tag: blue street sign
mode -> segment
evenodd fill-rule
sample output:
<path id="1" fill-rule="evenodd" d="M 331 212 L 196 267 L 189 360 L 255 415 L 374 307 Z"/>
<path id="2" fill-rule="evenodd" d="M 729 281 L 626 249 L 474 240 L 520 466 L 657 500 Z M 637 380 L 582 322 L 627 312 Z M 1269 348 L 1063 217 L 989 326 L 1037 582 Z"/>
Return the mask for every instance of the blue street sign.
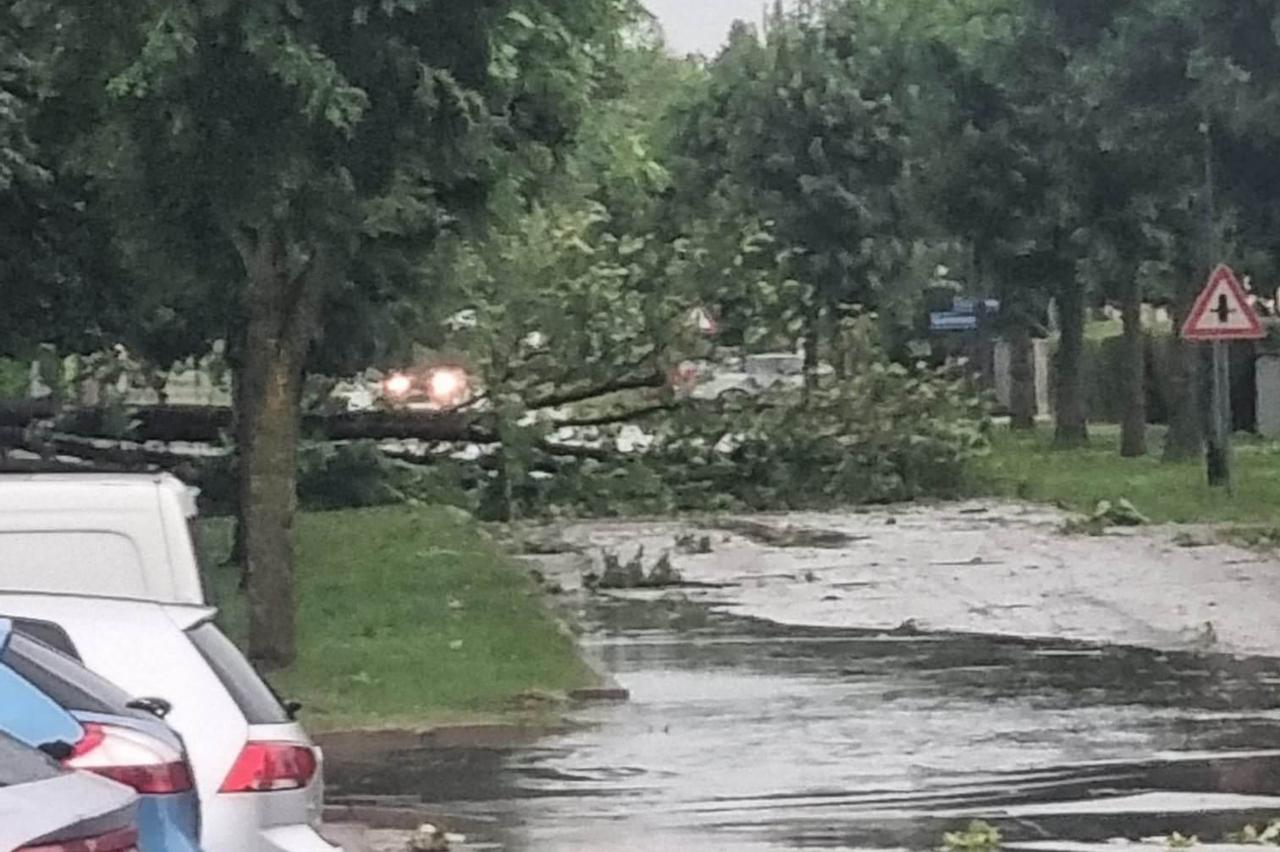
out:
<path id="1" fill-rule="evenodd" d="M 961 331 L 970 331 L 977 330 L 979 326 L 977 314 L 956 312 L 935 312 L 930 315 L 930 330 L 936 332 Z"/>

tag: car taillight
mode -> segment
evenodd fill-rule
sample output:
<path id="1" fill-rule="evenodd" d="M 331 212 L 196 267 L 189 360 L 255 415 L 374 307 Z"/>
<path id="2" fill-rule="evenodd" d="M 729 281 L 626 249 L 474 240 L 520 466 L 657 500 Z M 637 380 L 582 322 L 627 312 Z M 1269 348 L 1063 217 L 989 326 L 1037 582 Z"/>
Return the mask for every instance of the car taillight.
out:
<path id="1" fill-rule="evenodd" d="M 125 728 L 94 723 L 85 723 L 85 737 L 74 748 L 71 756 L 63 762 L 66 767 L 91 772 L 125 785 L 142 794 L 170 794 L 193 790 L 193 779 L 183 754 L 176 749 L 145 734 Z"/>
<path id="2" fill-rule="evenodd" d="M 311 781 L 317 769 L 317 760 L 312 748 L 294 743 L 262 742 L 249 742 L 239 756 L 220 789 L 220 793 L 249 793 L 293 790 L 305 788 Z"/>
<path id="3" fill-rule="evenodd" d="M 56 842 L 46 845 L 23 847 L 16 852 L 137 852 L 138 833 L 131 828 L 93 838 Z"/>

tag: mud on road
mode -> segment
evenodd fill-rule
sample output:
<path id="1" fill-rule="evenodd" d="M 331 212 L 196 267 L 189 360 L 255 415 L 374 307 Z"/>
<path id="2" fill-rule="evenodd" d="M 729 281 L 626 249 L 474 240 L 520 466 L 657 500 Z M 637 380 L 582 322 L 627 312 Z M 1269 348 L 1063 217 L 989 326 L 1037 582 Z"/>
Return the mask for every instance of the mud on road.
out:
<path id="1" fill-rule="evenodd" d="M 1280 566 L 1229 547 L 1180 548 L 1166 530 L 1093 539 L 1060 536 L 1061 517 L 1045 511 L 973 505 L 844 516 L 796 516 L 755 521 L 843 533 L 843 543 L 810 548 L 760 543 L 757 537 L 711 529 L 712 553 L 674 556 L 677 568 L 701 586 L 674 592 L 619 592 L 580 598 L 586 646 L 633 695 L 630 704 L 582 709 L 570 731 L 519 749 L 427 749 L 329 767 L 335 798 L 393 796 L 443 814 L 477 843 L 510 850 L 732 850 L 937 848 L 942 834 L 979 816 L 998 825 L 1008 841 L 1100 841 L 1177 831 L 1209 838 L 1280 814 L 1280 633 L 1273 627 Z M 666 524 L 605 524 L 568 528 L 563 536 L 586 547 L 659 553 L 686 529 Z M 575 560 L 547 557 L 543 567 L 572 585 Z"/>

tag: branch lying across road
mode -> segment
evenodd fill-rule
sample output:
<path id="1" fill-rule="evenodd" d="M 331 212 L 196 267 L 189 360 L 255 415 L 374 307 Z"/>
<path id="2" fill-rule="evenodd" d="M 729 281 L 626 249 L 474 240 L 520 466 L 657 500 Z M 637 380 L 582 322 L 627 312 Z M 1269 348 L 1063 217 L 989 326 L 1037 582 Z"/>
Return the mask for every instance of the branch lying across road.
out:
<path id="1" fill-rule="evenodd" d="M 24 428 L 37 421 L 50 419 L 56 415 L 58 408 L 53 398 L 41 398 L 43 399 L 8 401 L 0 404 L 0 428 Z"/>
<path id="2" fill-rule="evenodd" d="M 156 468 L 171 470 L 193 468 L 203 459 L 218 458 L 230 454 L 226 452 L 195 454 L 158 449 L 130 442 L 112 442 L 102 439 L 88 439 L 77 436 L 4 427 L 0 427 L 0 449 L 25 451 L 46 460 L 56 460 L 60 458 L 73 458 L 118 470 L 146 470 Z"/>
<path id="3" fill-rule="evenodd" d="M 311 436 L 331 441 L 368 440 L 418 440 L 438 442 L 497 443 L 496 431 L 483 424 L 486 419 L 478 415 L 466 415 L 448 412 L 405 410 L 376 410 L 323 416 L 308 416 L 304 418 L 304 430 Z"/>
<path id="4" fill-rule="evenodd" d="M 617 460 L 625 455 L 614 449 L 567 444 L 549 441 L 542 441 L 537 444 L 537 449 L 546 454 L 555 457 L 564 457 L 603 461 Z"/>
<path id="5" fill-rule="evenodd" d="M 144 441 L 210 443 L 220 443 L 230 431 L 233 424 L 232 408 L 224 406 L 156 405 L 126 408 L 122 410 L 105 407 L 86 407 L 66 409 L 43 418 L 54 421 L 58 431 L 67 434 L 107 438 L 118 437 L 117 431 L 122 414 L 131 427 L 129 431 L 131 437 Z M 8 406 L 0 406 L 1 421 Z"/>
<path id="6" fill-rule="evenodd" d="M 573 418 L 550 421 L 553 426 L 560 428 L 586 428 L 620 424 L 638 421 L 656 414 L 668 412 L 675 410 L 677 406 L 672 403 L 661 403 L 637 409 L 593 417 L 581 418 Z"/>
<path id="7" fill-rule="evenodd" d="M 540 454 L 528 462 L 528 470 L 554 474 L 560 473 L 583 459 L 603 461 L 618 460 L 624 457 L 622 453 L 601 448 L 594 448 L 545 442 L 536 447 Z M 421 452 L 383 447 L 379 450 L 385 458 L 402 463 L 428 467 L 454 460 L 450 453 L 434 452 Z M 498 470 L 502 460 L 498 453 L 487 453 L 468 463 L 484 471 Z"/>
<path id="8" fill-rule="evenodd" d="M 662 388 L 668 384 L 668 379 L 660 373 L 654 373 L 622 378 L 604 384 L 564 391 L 527 402 L 527 409 L 538 410 L 549 408 L 556 408 L 586 401 L 625 391 Z"/>
<path id="9" fill-rule="evenodd" d="M 232 408 L 224 406 L 159 405 L 118 408 L 103 406 L 68 407 L 59 409 L 50 398 L 0 403 L 0 427 L 24 429 L 40 426 L 64 435 L 143 442 L 182 442 L 216 444 L 228 441 L 233 424 Z M 382 409 L 331 414 L 313 412 L 303 415 L 303 432 L 313 440 L 415 440 L 476 443 L 495 443 L 497 431 L 491 414 L 469 408 L 453 411 Z M 623 391 L 663 388 L 667 380 L 658 373 L 625 377 L 611 382 L 566 390 L 527 402 L 526 408 L 535 411 L 580 403 Z M 593 418 L 580 425 L 604 425 L 628 420 L 630 416 L 619 419 Z M 120 434 L 122 419 L 128 427 L 126 436 Z M 661 409 L 653 408 L 635 416 L 646 416 Z M 563 425 L 579 425 L 571 421 Z"/>

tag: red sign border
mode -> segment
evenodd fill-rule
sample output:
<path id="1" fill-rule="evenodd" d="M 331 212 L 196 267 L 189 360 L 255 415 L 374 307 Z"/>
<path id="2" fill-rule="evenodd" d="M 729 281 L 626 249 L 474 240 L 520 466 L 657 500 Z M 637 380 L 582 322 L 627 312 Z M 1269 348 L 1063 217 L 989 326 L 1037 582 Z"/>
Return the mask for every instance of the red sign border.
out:
<path id="1" fill-rule="evenodd" d="M 1205 288 L 1198 297 L 1183 326 L 1181 335 L 1184 340 L 1195 342 L 1203 342 L 1245 340 L 1261 340 L 1268 336 L 1256 311 L 1249 302 L 1247 293 L 1232 269 L 1223 263 L 1213 271 Z M 1197 325 L 1211 309 L 1210 299 L 1219 282 L 1223 277 L 1245 311 L 1251 327 L 1246 329 L 1217 332 L 1198 330 Z"/>

